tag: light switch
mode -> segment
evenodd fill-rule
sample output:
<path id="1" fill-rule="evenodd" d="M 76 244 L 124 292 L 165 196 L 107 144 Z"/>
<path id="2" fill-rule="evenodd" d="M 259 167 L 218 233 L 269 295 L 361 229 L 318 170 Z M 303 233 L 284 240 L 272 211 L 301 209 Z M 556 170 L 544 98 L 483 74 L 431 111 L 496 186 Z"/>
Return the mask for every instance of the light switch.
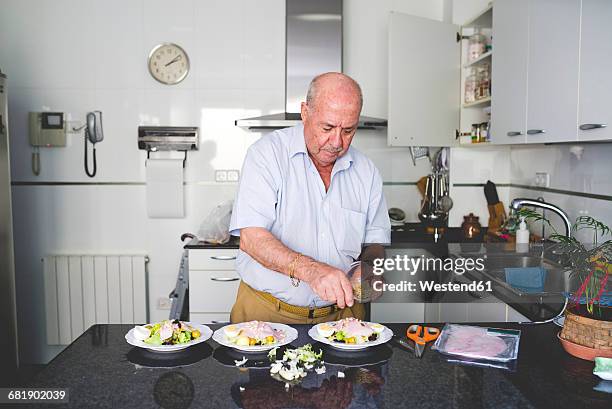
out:
<path id="1" fill-rule="evenodd" d="M 226 182 L 227 180 L 228 175 L 226 170 L 216 170 L 215 173 L 215 181 L 218 182 Z"/>
<path id="2" fill-rule="evenodd" d="M 227 173 L 227 181 L 230 182 L 237 182 L 239 179 L 239 171 L 237 170 L 228 170 Z"/>

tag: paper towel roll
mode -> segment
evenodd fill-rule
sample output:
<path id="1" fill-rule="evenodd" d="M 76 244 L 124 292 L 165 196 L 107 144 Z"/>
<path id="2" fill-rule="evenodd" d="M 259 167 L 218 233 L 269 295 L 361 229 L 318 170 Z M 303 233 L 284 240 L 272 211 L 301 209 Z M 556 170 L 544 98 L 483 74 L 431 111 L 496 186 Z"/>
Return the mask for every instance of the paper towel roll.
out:
<path id="1" fill-rule="evenodd" d="M 147 159 L 146 164 L 146 199 L 148 216 L 151 218 L 180 218 L 184 217 L 184 190 L 183 183 L 184 179 L 183 170 L 183 159 Z"/>

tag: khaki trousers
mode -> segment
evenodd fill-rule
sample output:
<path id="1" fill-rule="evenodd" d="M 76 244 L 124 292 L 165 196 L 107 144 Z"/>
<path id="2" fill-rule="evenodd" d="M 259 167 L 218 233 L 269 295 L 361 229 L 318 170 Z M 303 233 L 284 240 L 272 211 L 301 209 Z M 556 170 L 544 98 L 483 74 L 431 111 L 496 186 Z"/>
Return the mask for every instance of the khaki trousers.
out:
<path id="1" fill-rule="evenodd" d="M 231 311 L 230 319 L 232 323 L 237 323 L 255 320 L 288 324 L 314 324 L 322 322 L 334 321 L 349 317 L 354 317 L 363 320 L 365 317 L 365 308 L 363 304 L 356 303 L 351 307 L 347 307 L 338 310 L 326 316 L 312 319 L 291 313 L 284 310 L 280 309 L 279 303 L 273 303 L 262 297 L 249 286 L 241 281 L 238 291 L 235 303 Z"/>

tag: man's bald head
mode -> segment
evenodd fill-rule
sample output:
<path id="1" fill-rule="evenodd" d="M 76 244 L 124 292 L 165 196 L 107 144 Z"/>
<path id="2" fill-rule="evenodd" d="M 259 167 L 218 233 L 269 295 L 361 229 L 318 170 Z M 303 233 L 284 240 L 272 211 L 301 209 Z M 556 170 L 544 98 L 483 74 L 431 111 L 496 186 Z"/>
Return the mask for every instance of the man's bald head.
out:
<path id="1" fill-rule="evenodd" d="M 316 76 L 310 83 L 307 94 L 306 102 L 311 109 L 316 109 L 319 102 L 324 98 L 332 96 L 336 98 L 340 98 L 346 102 L 358 103 L 360 112 L 363 104 L 363 98 L 361 88 L 357 82 L 352 78 L 345 74 L 337 72 L 329 72 Z"/>
<path id="2" fill-rule="evenodd" d="M 362 105 L 362 93 L 360 87 L 355 80 L 344 74 L 335 72 L 330 72 L 318 76 L 313 79 L 308 90 L 306 101 L 301 103 L 301 115 L 304 127 L 304 136 L 308 152 L 318 169 L 326 169 L 330 172 L 336 160 L 347 152 L 357 128 Z"/>

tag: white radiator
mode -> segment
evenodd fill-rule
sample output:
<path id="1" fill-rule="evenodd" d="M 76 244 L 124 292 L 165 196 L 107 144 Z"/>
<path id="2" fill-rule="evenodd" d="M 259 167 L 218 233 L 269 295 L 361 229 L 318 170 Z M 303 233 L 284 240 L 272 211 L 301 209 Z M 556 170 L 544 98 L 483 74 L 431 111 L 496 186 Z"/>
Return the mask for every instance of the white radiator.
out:
<path id="1" fill-rule="evenodd" d="M 92 325 L 106 323 L 117 324 L 147 323 L 147 300 L 146 263 L 149 259 L 144 255 L 50 255 L 43 258 L 47 341 L 48 345 L 68 345 Z"/>

